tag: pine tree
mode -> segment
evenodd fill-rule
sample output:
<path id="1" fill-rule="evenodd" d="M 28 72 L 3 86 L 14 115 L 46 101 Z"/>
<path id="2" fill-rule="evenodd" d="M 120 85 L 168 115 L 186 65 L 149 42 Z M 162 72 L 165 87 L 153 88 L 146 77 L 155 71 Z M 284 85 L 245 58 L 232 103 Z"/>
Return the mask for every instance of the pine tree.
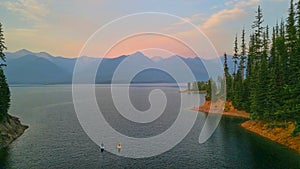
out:
<path id="1" fill-rule="evenodd" d="M 264 28 L 262 27 L 262 23 L 264 22 L 261 8 L 259 5 L 258 8 L 256 12 L 258 14 L 254 17 L 257 19 L 253 22 L 252 28 L 253 28 L 255 32 L 254 36 L 255 40 L 255 48 L 256 58 L 254 59 L 261 59 L 258 57 L 260 57 L 262 50 L 262 33 Z"/>
<path id="2" fill-rule="evenodd" d="M 247 50 L 245 38 L 245 30 L 244 27 L 242 31 L 241 42 L 241 51 L 239 67 L 239 74 L 238 72 L 240 79 L 240 83 L 239 92 L 241 96 L 240 97 L 240 103 L 239 108 L 241 109 L 245 109 L 245 104 L 248 104 L 247 99 L 248 101 L 248 85 L 246 80 L 244 80 L 245 76 L 245 68 L 246 68 L 245 64 L 247 57 Z"/>
<path id="3" fill-rule="evenodd" d="M 7 114 L 10 104 L 10 93 L 8 85 L 6 81 L 6 79 L 2 68 L 0 68 L 0 99 L 1 97 L 0 104 L 0 121 L 6 121 L 8 116 L 8 112 Z"/>
<path id="4" fill-rule="evenodd" d="M 297 113 L 295 119 L 297 123 L 298 128 L 299 130 L 300 128 L 300 91 L 299 93 L 300 89 L 300 1 L 298 1 L 297 6 L 297 12 L 296 16 L 297 20 L 297 26 L 296 24 L 297 30 L 297 45 L 296 52 L 297 50 L 296 56 L 298 57 L 294 60 L 296 60 L 296 64 L 298 69 L 295 71 L 297 72 L 296 77 L 296 84 L 294 89 L 295 95 L 297 95 L 296 99 L 295 97 L 296 103 L 295 112 Z M 297 131 L 295 132 L 300 132 L 298 129 Z"/>
<path id="5" fill-rule="evenodd" d="M 279 32 L 279 37 L 281 39 L 277 41 L 281 44 L 279 44 L 278 48 L 281 53 L 280 54 L 280 68 L 282 69 L 283 75 L 283 80 L 284 80 L 283 84 L 287 84 L 289 80 L 289 73 L 288 68 L 289 60 L 287 47 L 286 30 L 285 32 L 286 27 L 283 18 L 281 21 Z"/>
<path id="6" fill-rule="evenodd" d="M 260 105 L 258 96 L 259 92 L 259 88 L 257 87 L 262 86 L 258 83 L 260 83 L 259 79 L 259 75 L 260 71 L 259 72 L 258 68 L 260 65 L 256 61 L 254 64 L 255 70 L 252 74 L 250 78 L 250 85 L 249 87 L 250 93 L 249 97 L 250 107 L 251 118 L 254 119 L 259 119 Z"/>
<path id="7" fill-rule="evenodd" d="M 265 113 L 265 119 L 269 121 L 274 121 L 276 120 L 275 113 L 279 108 L 280 95 L 278 93 L 278 88 L 276 84 L 277 78 L 277 56 L 275 50 L 276 52 L 276 28 L 273 28 L 272 37 L 272 42 L 269 60 L 268 71 L 269 69 L 269 74 L 267 74 L 268 78 L 267 93 L 266 98 L 266 102 L 265 106 L 266 106 L 268 110 Z"/>
<path id="8" fill-rule="evenodd" d="M 224 53 L 224 70 L 226 81 L 226 90 L 227 96 L 226 100 L 232 100 L 232 79 L 230 74 L 229 71 L 227 60 L 227 55 L 228 54 Z"/>
<path id="9" fill-rule="evenodd" d="M 269 30 L 267 25 L 264 33 L 263 34 L 263 50 L 261 58 L 260 72 L 259 75 L 259 82 L 260 86 L 258 86 L 258 90 L 259 90 L 257 97 L 258 97 L 259 101 L 260 112 L 261 118 L 265 119 L 269 117 L 268 116 L 270 112 L 270 110 L 268 106 L 266 106 L 266 104 L 269 100 L 268 99 L 268 88 L 270 80 L 269 79 L 273 77 L 270 77 L 270 72 L 268 68 L 268 64 L 269 56 L 268 57 L 269 51 L 269 34 L 268 32 Z"/>
<path id="10" fill-rule="evenodd" d="M 243 102 L 243 108 L 248 112 L 252 112 L 251 109 L 251 91 L 254 90 L 255 86 L 253 86 L 254 83 L 252 79 L 253 79 L 253 75 L 254 73 L 253 68 L 255 53 L 254 54 L 255 46 L 255 36 L 253 33 L 251 36 L 250 34 L 250 39 L 249 46 L 247 62 L 246 77 L 245 81 L 244 82 L 245 98 L 247 98 L 247 100 L 244 104 Z"/>
<path id="11" fill-rule="evenodd" d="M 233 103 L 236 107 L 238 107 L 239 101 L 239 92 L 238 87 L 239 89 L 238 78 L 238 74 L 236 68 L 237 70 L 237 65 L 239 57 L 238 50 L 238 45 L 237 34 L 236 34 L 234 42 L 234 52 L 233 57 L 234 69 L 232 79 L 233 77 L 232 82 L 232 99 L 231 99 Z"/>
<path id="12" fill-rule="evenodd" d="M 215 102 L 217 98 L 216 95 L 217 89 L 217 85 L 215 81 L 212 79 L 214 78 L 210 78 L 208 81 L 208 82 L 206 86 L 207 95 L 206 96 L 206 100 L 211 100 L 209 101 Z"/>
<path id="13" fill-rule="evenodd" d="M 207 95 L 206 96 L 206 100 L 210 101 L 211 99 L 211 93 L 212 95 L 211 91 L 212 93 L 211 84 L 211 79 L 209 79 L 207 84 L 206 87 Z"/>
<path id="14" fill-rule="evenodd" d="M 291 58 L 295 53 L 293 52 L 295 52 L 296 38 L 297 40 L 296 34 L 295 17 L 294 5 L 293 0 L 291 0 L 290 4 L 289 15 L 287 19 L 286 30 L 286 43 L 288 47 L 287 49 Z"/>
<path id="15" fill-rule="evenodd" d="M 297 38 L 296 33 L 295 18 L 295 14 L 293 0 L 291 0 L 288 19 L 287 18 L 286 35 L 286 39 L 287 51 L 286 62 L 287 66 L 286 71 L 286 76 L 287 76 L 285 85 L 284 86 L 284 97 L 283 95 L 284 101 L 283 110 L 285 113 L 285 119 L 290 120 L 291 120 L 296 117 L 298 112 L 297 105 L 297 99 L 296 99 L 299 95 L 300 94 L 298 89 L 297 88 L 299 82 L 298 79 L 299 77 L 297 63 L 298 61 L 296 53 Z"/>
<path id="16" fill-rule="evenodd" d="M 262 25 L 263 21 L 263 17 L 261 9 L 259 5 L 257 11 L 256 19 L 253 23 L 252 27 L 255 31 L 255 33 L 253 37 L 254 38 L 254 42 L 252 42 L 252 51 L 250 52 L 253 52 L 251 57 L 253 57 L 252 63 L 252 74 L 250 77 L 250 84 L 249 88 L 250 92 L 249 99 L 250 97 L 250 109 L 251 117 L 255 119 L 259 119 L 262 118 L 263 114 L 264 93 L 263 82 L 262 80 L 265 72 L 262 71 L 262 68 L 265 68 L 265 62 L 263 66 L 261 63 L 264 62 L 263 49 L 264 45 L 263 44 L 263 29 Z"/>
<path id="17" fill-rule="evenodd" d="M 2 24 L 0 22 L 0 65 L 1 63 L 0 68 L 0 121 L 6 121 L 8 116 L 8 111 L 10 104 L 10 93 L 6 78 L 4 74 L 3 67 L 7 65 L 5 64 L 6 60 L 4 52 L 4 51 L 6 48 L 4 41 L 4 36 L 2 28 Z"/>
<path id="18" fill-rule="evenodd" d="M 246 52 L 245 35 L 245 31 L 243 28 L 242 34 L 242 38 L 241 51 L 242 49 L 240 56 L 238 53 L 238 49 L 237 36 L 235 37 L 234 48 L 234 55 L 236 59 L 236 60 L 239 59 L 239 64 L 237 72 L 233 76 L 233 87 L 234 85 L 233 92 L 233 97 L 232 101 L 236 109 L 243 109 L 243 103 L 247 98 L 247 94 L 243 85 L 244 73 L 245 66 Z M 234 60 L 235 64 L 237 64 L 237 61 L 235 61 Z"/>
<path id="19" fill-rule="evenodd" d="M 250 79 L 251 75 L 252 77 L 253 69 L 253 65 L 252 65 L 254 61 L 254 51 L 255 47 L 254 46 L 255 44 L 254 35 L 250 35 L 249 49 L 248 54 L 247 66 L 246 73 L 246 78 L 249 79 Z"/>
<path id="20" fill-rule="evenodd" d="M 236 71 L 238 59 L 239 58 L 238 51 L 238 46 L 237 35 L 236 35 L 234 43 L 234 55 L 233 55 L 234 69 L 233 76 L 237 75 L 236 74 Z"/>
<path id="21" fill-rule="evenodd" d="M 298 1 L 296 8 L 297 8 L 296 15 L 297 23 L 296 28 L 297 26 L 297 32 L 298 46 L 299 48 L 300 34 L 300 1 Z"/>
<path id="22" fill-rule="evenodd" d="M 298 1 L 297 6 L 296 17 L 297 21 L 296 24 L 297 38 L 296 36 L 297 40 L 296 52 L 297 60 L 296 58 L 298 67 L 300 66 L 300 1 Z"/>
<path id="23" fill-rule="evenodd" d="M 244 80 L 245 76 L 245 65 L 247 49 L 246 50 L 245 34 L 245 30 L 244 27 L 242 31 L 241 42 L 242 42 L 241 45 L 241 52 L 240 59 L 239 68 L 241 71 L 240 70 L 241 75 L 240 75 Z"/>
<path id="24" fill-rule="evenodd" d="M 2 25 L 0 22 L 0 67 L 6 66 L 5 61 L 6 63 L 6 58 L 4 52 L 4 50 L 8 49 L 6 48 L 4 40 L 5 40 L 4 37 L 3 31 L 2 29 Z"/>
<path id="25" fill-rule="evenodd" d="M 295 15 L 294 6 L 293 0 L 291 0 L 290 4 L 289 15 L 287 21 L 286 32 L 286 36 L 287 54 L 287 62 L 288 70 L 287 74 L 288 74 L 290 78 L 288 80 L 288 85 L 293 85 L 293 81 L 297 78 L 296 74 L 297 66 L 296 46 L 297 37 L 296 34 Z"/>

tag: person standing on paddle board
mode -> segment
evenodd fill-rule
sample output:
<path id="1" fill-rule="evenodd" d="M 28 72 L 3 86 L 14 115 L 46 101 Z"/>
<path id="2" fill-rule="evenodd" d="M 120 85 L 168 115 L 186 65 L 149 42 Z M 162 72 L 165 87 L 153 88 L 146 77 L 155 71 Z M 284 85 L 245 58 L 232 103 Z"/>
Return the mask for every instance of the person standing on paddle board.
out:
<path id="1" fill-rule="evenodd" d="M 122 147 L 121 144 L 121 142 L 118 142 L 117 146 L 118 152 L 120 152 Z"/>
<path id="2" fill-rule="evenodd" d="M 100 146 L 101 153 L 104 152 L 104 144 L 102 142 Z"/>

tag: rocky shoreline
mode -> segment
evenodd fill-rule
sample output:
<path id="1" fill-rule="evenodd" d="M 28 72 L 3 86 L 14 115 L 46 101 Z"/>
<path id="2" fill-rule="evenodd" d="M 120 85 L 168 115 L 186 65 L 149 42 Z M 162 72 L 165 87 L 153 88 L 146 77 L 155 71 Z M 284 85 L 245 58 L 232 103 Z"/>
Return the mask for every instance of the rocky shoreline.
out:
<path id="1" fill-rule="evenodd" d="M 242 127 L 247 130 L 257 134 L 263 137 L 283 145 L 287 147 L 300 153 L 300 135 L 296 136 L 292 136 L 291 134 L 295 127 L 294 123 L 289 122 L 286 124 L 287 126 L 286 128 L 278 127 L 269 127 L 272 125 L 269 123 L 258 121 L 249 120 L 241 124 Z"/>
<path id="2" fill-rule="evenodd" d="M 263 122 L 261 121 L 247 120 L 241 124 L 241 127 L 260 136 L 278 143 L 283 145 L 287 147 L 300 153 L 300 134 L 297 135 L 299 136 L 292 136 L 291 134 L 295 127 L 294 123 L 288 122 L 286 128 L 278 127 L 270 127 L 273 125 L 270 123 Z M 225 109 L 222 115 L 242 118 L 249 119 L 250 119 L 250 114 L 244 111 L 238 110 L 235 109 L 231 102 L 226 102 L 225 105 Z M 218 102 L 214 104 L 215 106 L 216 107 L 211 107 L 211 103 L 210 101 L 206 101 L 203 106 L 193 108 L 193 111 L 194 110 L 207 113 L 209 112 L 214 113 L 214 109 L 219 109 L 221 108 L 217 106 L 222 106 L 221 101 L 219 105 Z M 282 126 L 284 124 L 277 124 L 278 126 Z"/>
<path id="3" fill-rule="evenodd" d="M 28 126 L 21 124 L 19 118 L 15 117 L 9 115 L 8 120 L 7 122 L 0 124 L 0 149 L 6 147 L 23 134 L 24 132 L 28 127 Z"/>
<path id="4" fill-rule="evenodd" d="M 203 106 L 197 107 L 195 107 L 191 110 L 193 110 L 206 113 L 216 113 L 220 112 L 217 110 L 223 110 L 224 108 L 224 112 L 222 112 L 222 115 L 227 116 L 238 117 L 248 119 L 250 118 L 250 114 L 244 111 L 239 110 L 235 109 L 231 102 L 226 102 L 225 105 L 225 110 L 224 107 L 224 102 L 220 101 L 214 103 L 214 106 L 211 106 L 211 101 L 206 101 Z"/>

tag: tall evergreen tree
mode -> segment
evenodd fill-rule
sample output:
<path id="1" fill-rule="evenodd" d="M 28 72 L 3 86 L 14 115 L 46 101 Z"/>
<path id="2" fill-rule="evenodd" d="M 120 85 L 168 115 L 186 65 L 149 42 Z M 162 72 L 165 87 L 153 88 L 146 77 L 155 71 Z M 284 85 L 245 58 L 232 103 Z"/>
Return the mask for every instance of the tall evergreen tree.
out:
<path id="1" fill-rule="evenodd" d="M 287 20 L 286 29 L 286 36 L 287 54 L 287 62 L 288 70 L 287 74 L 288 74 L 290 78 L 287 81 L 289 85 L 293 85 L 293 81 L 294 81 L 296 77 L 297 64 L 296 47 L 297 42 L 295 16 L 294 5 L 293 0 L 291 0 L 290 4 L 289 15 Z"/>
<path id="2" fill-rule="evenodd" d="M 255 82 L 253 82 L 254 66 L 255 48 L 255 35 L 253 34 L 251 35 L 250 36 L 249 48 L 248 52 L 247 65 L 246 74 L 246 78 L 244 82 L 245 98 L 247 98 L 247 99 L 243 104 L 243 108 L 248 112 L 252 112 L 251 109 L 251 98 L 252 92 L 250 91 L 254 90 L 255 86 L 252 85 L 255 85 Z"/>
<path id="3" fill-rule="evenodd" d="M 247 81 L 244 81 L 245 75 L 245 63 L 247 55 L 245 37 L 245 30 L 243 27 L 241 38 L 241 53 L 239 58 L 240 60 L 237 73 L 236 82 L 237 83 L 235 86 L 237 91 L 235 95 L 236 103 L 236 108 L 239 109 L 245 109 L 245 104 L 249 104 L 247 103 L 248 97 L 248 86 Z"/>
<path id="4" fill-rule="evenodd" d="M 296 124 L 300 127 L 300 96 L 299 98 L 300 92 L 300 72 L 299 68 L 300 64 L 299 58 L 300 60 L 300 44 L 298 34 L 299 36 L 300 32 L 296 32 L 300 30 L 296 28 L 300 26 L 296 24 L 300 24 L 300 23 L 295 23 L 297 18 L 299 22 L 299 11 L 294 12 L 294 5 L 293 0 L 291 0 L 287 25 L 287 34 L 289 61 L 289 82 L 286 87 L 287 87 L 290 95 L 288 100 L 286 100 L 286 105 L 285 105 L 289 118 L 295 120 Z M 298 2 L 297 10 L 299 10 L 299 4 L 300 2 Z"/>
<path id="5" fill-rule="evenodd" d="M 236 35 L 234 43 L 234 55 L 233 55 L 234 69 L 233 76 L 237 75 L 236 74 L 236 70 L 239 56 L 238 53 L 238 46 L 237 35 Z"/>
<path id="6" fill-rule="evenodd" d="M 250 35 L 249 49 L 248 54 L 247 65 L 246 74 L 246 78 L 249 79 L 250 79 L 251 75 L 252 77 L 253 69 L 253 65 L 252 65 L 254 61 L 255 53 L 254 55 L 255 44 L 255 40 L 254 35 Z"/>
<path id="7" fill-rule="evenodd" d="M 8 49 L 6 48 L 4 40 L 5 40 L 2 28 L 2 24 L 0 22 L 0 68 L 3 68 L 1 67 L 6 66 L 5 61 L 6 63 L 6 58 L 4 52 L 4 50 Z"/>
<path id="8" fill-rule="evenodd" d="M 259 77 L 259 85 L 257 91 L 258 89 L 258 96 L 257 94 L 258 100 L 260 113 L 262 117 L 261 118 L 265 119 L 266 114 L 269 114 L 269 109 L 265 104 L 270 100 L 267 100 L 268 96 L 268 93 L 269 79 L 273 77 L 268 76 L 270 75 L 270 72 L 268 68 L 268 63 L 269 55 L 268 57 L 269 51 L 269 34 L 268 32 L 269 30 L 267 25 L 266 28 L 265 32 L 263 32 L 263 50 L 261 58 L 261 62 L 259 70 L 260 70 Z"/>
<path id="9" fill-rule="evenodd" d="M 264 22 L 263 17 L 262 11 L 260 6 L 258 6 L 258 8 L 256 12 L 257 15 L 254 17 L 256 18 L 254 22 L 253 23 L 252 28 L 254 29 L 255 33 L 254 35 L 255 39 L 255 52 L 257 56 L 256 60 L 261 58 L 258 57 L 260 57 L 262 50 L 262 34 L 264 27 L 263 29 L 262 23 Z"/>
<path id="10" fill-rule="evenodd" d="M 6 50 L 6 47 L 4 41 L 4 36 L 2 28 L 2 24 L 0 22 L 0 121 L 6 121 L 8 116 L 8 111 L 10 104 L 10 93 L 6 78 L 4 74 L 3 67 L 6 66 L 5 61 L 6 63 L 5 53 L 4 55 L 4 50 Z"/>
<path id="11" fill-rule="evenodd" d="M 300 123 L 300 90 L 300 1 L 298 1 L 297 6 L 297 12 L 296 16 L 297 20 L 297 45 L 296 52 L 297 50 L 296 57 L 297 55 L 296 62 L 297 60 L 296 64 L 298 69 L 295 71 L 297 71 L 296 80 L 296 84 L 294 90 L 294 91 L 297 95 L 296 100 L 296 108 L 295 112 L 298 113 L 296 119 L 298 127 L 299 129 Z M 295 131 L 298 132 L 300 131 Z"/>
<path id="12" fill-rule="evenodd" d="M 263 86 L 263 82 L 261 80 L 263 77 L 264 72 L 262 70 L 262 66 L 261 64 L 263 60 L 263 46 L 264 48 L 263 41 L 263 27 L 262 25 L 264 20 L 263 19 L 263 15 L 260 6 L 258 6 L 255 19 L 252 26 L 255 32 L 254 36 L 254 40 L 252 48 L 253 55 L 252 66 L 252 75 L 250 78 L 250 84 L 249 88 L 250 92 L 250 107 L 251 117 L 253 118 L 257 118 L 257 119 L 262 117 L 263 110 L 263 103 L 264 99 L 263 94 L 264 92 L 262 86 Z"/>
<path id="13" fill-rule="evenodd" d="M 278 86 L 276 85 L 277 79 L 277 68 L 278 64 L 277 61 L 276 48 L 276 28 L 273 28 L 272 35 L 272 43 L 270 53 L 268 69 L 269 70 L 267 75 L 268 77 L 267 93 L 266 98 L 266 103 L 265 105 L 268 110 L 265 113 L 265 119 L 271 121 L 277 120 L 276 119 L 275 114 L 278 109 L 279 109 L 280 95 L 278 92 Z"/>
<path id="14" fill-rule="evenodd" d="M 240 59 L 239 68 L 241 71 L 240 70 L 241 75 L 240 75 L 244 80 L 245 76 L 245 68 L 246 54 L 247 52 L 245 38 L 245 30 L 244 27 L 242 31 L 241 42 L 241 52 Z"/>
<path id="15" fill-rule="evenodd" d="M 296 39 L 297 39 L 296 34 L 296 27 L 294 6 L 293 0 L 291 0 L 290 3 L 289 15 L 287 19 L 286 30 L 286 43 L 288 47 L 289 48 L 287 48 L 290 55 L 293 55 L 295 51 Z"/>
<path id="16" fill-rule="evenodd" d="M 226 82 L 226 91 L 227 95 L 226 99 L 228 100 L 232 100 L 232 79 L 230 74 L 229 71 L 227 59 L 227 55 L 228 54 L 224 53 L 224 70 Z"/>
<path id="17" fill-rule="evenodd" d="M 299 45 L 300 37 L 300 2 L 299 0 L 296 6 L 297 10 L 296 12 L 297 26 L 296 24 L 297 30 L 297 35 L 298 43 Z"/>

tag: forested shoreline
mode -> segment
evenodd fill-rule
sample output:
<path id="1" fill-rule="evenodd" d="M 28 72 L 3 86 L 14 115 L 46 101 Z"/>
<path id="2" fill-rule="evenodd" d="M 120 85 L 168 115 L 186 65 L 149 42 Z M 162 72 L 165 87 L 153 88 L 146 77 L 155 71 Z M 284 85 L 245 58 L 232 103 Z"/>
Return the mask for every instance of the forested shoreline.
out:
<path id="1" fill-rule="evenodd" d="M 244 110 L 250 113 L 251 119 L 256 120 L 273 123 L 280 122 L 291 122 L 295 123 L 295 128 L 292 133 L 295 137 L 300 131 L 300 1 L 295 3 L 291 0 L 288 18 L 279 20 L 272 28 L 268 25 L 264 25 L 263 14 L 261 7 L 257 8 L 255 19 L 252 25 L 253 33 L 250 34 L 250 41 L 246 45 L 246 34 L 245 29 L 242 30 L 240 46 L 238 43 L 238 36 L 235 37 L 234 44 L 234 53 L 233 57 L 234 63 L 234 71 L 231 75 L 228 70 L 226 52 L 224 67 L 226 82 L 227 100 L 232 102 L 235 107 L 240 110 Z"/>
<path id="2" fill-rule="evenodd" d="M 4 72 L 3 68 L 7 66 L 6 63 L 6 58 L 4 52 L 7 48 L 6 48 L 4 40 L 5 40 L 2 28 L 2 24 L 0 22 L 0 149 L 7 146 L 13 141 L 17 138 L 24 133 L 24 132 L 28 127 L 29 126 L 22 125 L 19 119 L 15 117 L 9 115 L 8 112 L 10 105 L 10 91 Z"/>
<path id="3" fill-rule="evenodd" d="M 2 24 L 0 22 L 0 99 L 0 123 L 6 122 L 8 119 L 8 112 L 7 114 L 10 104 L 10 92 L 4 72 L 3 68 L 6 66 L 6 58 L 4 52 L 7 48 L 6 48 L 4 40 L 5 40 L 2 28 Z"/>

